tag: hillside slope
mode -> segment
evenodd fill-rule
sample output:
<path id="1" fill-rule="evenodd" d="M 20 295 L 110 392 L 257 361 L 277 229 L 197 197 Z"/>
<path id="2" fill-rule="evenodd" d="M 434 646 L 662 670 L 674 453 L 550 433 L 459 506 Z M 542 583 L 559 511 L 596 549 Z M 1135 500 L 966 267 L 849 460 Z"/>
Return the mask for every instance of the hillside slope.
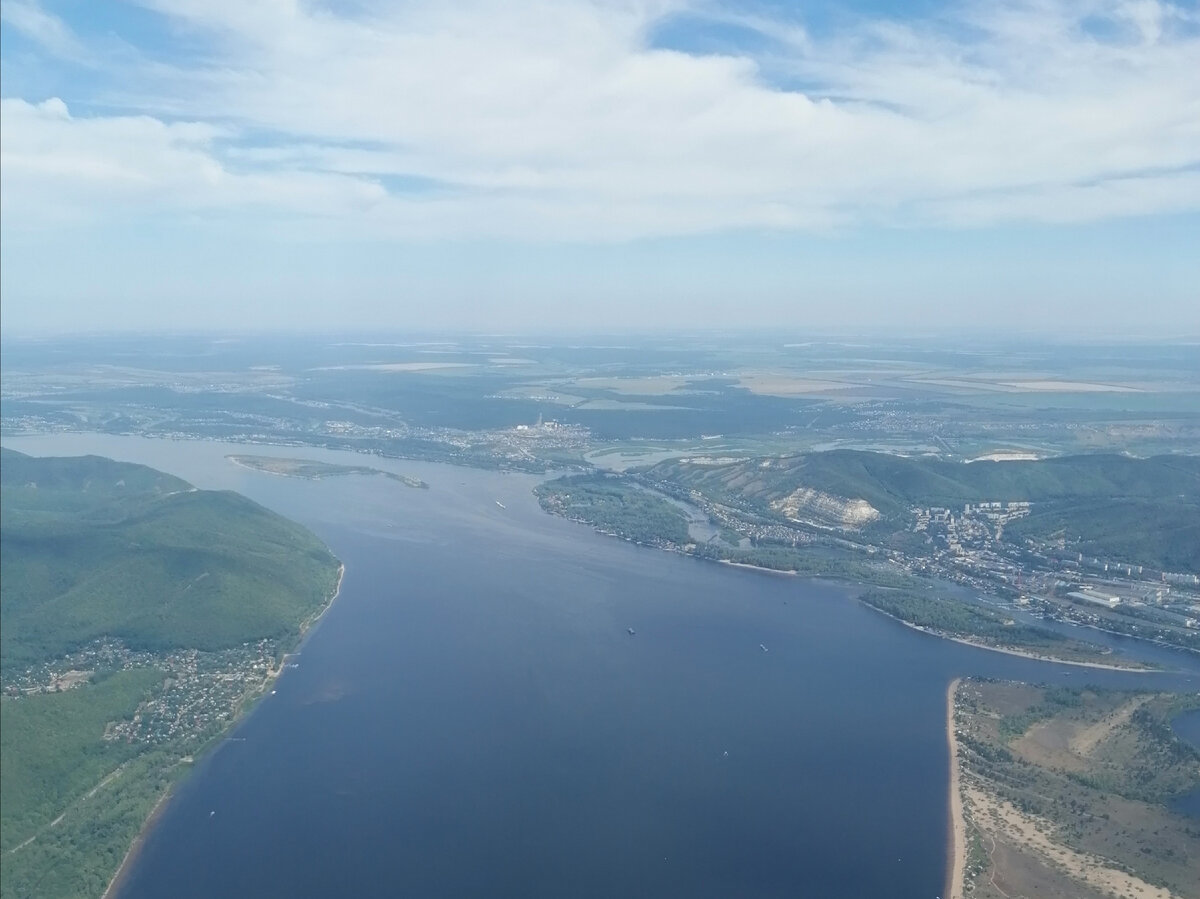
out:
<path id="1" fill-rule="evenodd" d="M 642 470 L 641 476 L 776 518 L 799 517 L 854 526 L 899 527 L 912 507 L 944 507 L 959 509 L 966 503 L 1027 501 L 1034 504 L 1031 516 L 1008 526 L 1006 540 L 1063 539 L 1070 548 L 1088 555 L 1103 555 L 1174 571 L 1200 571 L 1200 457 L 1176 455 L 1140 459 L 1115 455 L 1076 455 L 1039 460 L 965 463 L 858 451 L 840 450 L 774 458 L 719 462 L 703 459 L 670 460 Z"/>
<path id="2" fill-rule="evenodd" d="M 310 532 L 233 492 L 197 491 L 185 482 L 148 468 L 91 457 L 40 460 L 4 449 L 0 467 L 0 652 L 4 668 L 62 655 L 100 636 L 118 638 L 133 648 L 154 651 L 188 647 L 213 651 L 261 638 L 282 638 L 295 631 L 327 598 L 337 562 Z"/>
<path id="3" fill-rule="evenodd" d="M 697 460 L 671 460 L 649 468 L 649 475 L 685 485 L 711 495 L 740 496 L 767 506 L 805 487 L 848 500 L 864 500 L 885 515 L 895 515 L 912 506 L 951 506 L 990 500 L 1046 502 L 1052 500 L 1117 497 L 1151 499 L 1174 497 L 1200 503 L 1200 457 L 1165 455 L 1142 460 L 1118 455 L 1078 455 L 1039 460 L 968 463 L 849 450 L 837 450 L 766 459 L 753 459 L 714 465 Z"/>
<path id="4" fill-rule="evenodd" d="M 246 702 L 269 685 L 278 654 L 294 646 L 304 626 L 326 607 L 338 581 L 338 561 L 312 533 L 235 493 L 196 490 L 184 481 L 146 467 L 94 457 L 42 459 L 0 449 L 0 708 L 0 851 L 0 896 L 76 897 L 101 895 L 152 807 L 194 754 L 231 726 Z"/>

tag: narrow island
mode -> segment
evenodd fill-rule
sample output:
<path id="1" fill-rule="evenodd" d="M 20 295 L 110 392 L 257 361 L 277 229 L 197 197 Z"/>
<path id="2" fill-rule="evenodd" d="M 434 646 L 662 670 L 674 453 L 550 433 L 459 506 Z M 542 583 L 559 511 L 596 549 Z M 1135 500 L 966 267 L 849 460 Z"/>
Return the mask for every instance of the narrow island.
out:
<path id="1" fill-rule="evenodd" d="M 354 475 L 381 476 L 404 484 L 409 487 L 419 489 L 427 489 L 429 484 L 419 479 L 368 466 L 358 465 L 347 465 L 311 460 L 268 456 L 233 454 L 225 457 L 233 464 L 270 474 L 310 480 Z"/>
<path id="2" fill-rule="evenodd" d="M 221 737 L 275 681 L 286 657 L 337 596 L 344 568 L 311 532 L 233 492 L 198 490 L 182 480 L 146 467 L 96 457 L 36 458 L 4 449 L 0 461 L 0 896 L 100 897 L 106 894 L 148 820 L 199 755 Z"/>
<path id="3" fill-rule="evenodd" d="M 1066 688 L 972 679 L 954 680 L 947 693 L 947 728 L 950 753 L 950 851 L 945 895 L 951 898 L 1001 899 L 1014 896 L 1066 896 L 1088 899 L 1134 896 L 1147 899 L 1200 898 L 1200 822 L 1173 809 L 1173 800 L 1200 787 L 1200 751 L 1178 738 L 1169 724 L 1176 715 L 1200 704 L 1197 696 L 1084 687 Z"/>
<path id="4" fill-rule="evenodd" d="M 1130 671 L 1154 671 L 1153 666 L 1116 655 L 1103 646 L 1071 638 L 1051 629 L 1021 623 L 998 610 L 950 598 L 909 589 L 871 589 L 858 596 L 862 603 L 919 631 L 979 648 L 1038 660 L 1055 662 L 1090 668 Z"/>

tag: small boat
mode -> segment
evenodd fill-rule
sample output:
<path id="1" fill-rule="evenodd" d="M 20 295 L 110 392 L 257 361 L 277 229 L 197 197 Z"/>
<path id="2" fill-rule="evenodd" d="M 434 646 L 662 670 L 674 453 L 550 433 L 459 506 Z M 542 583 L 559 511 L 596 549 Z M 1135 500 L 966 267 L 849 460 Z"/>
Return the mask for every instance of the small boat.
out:
<path id="1" fill-rule="evenodd" d="M 506 509 L 506 506 L 502 503 L 500 501 L 496 500 L 495 502 L 497 506 L 501 508 L 502 509 Z"/>
<path id="2" fill-rule="evenodd" d="M 633 627 L 628 627 L 627 630 L 628 634 L 632 636 L 636 633 Z"/>
<path id="3" fill-rule="evenodd" d="M 767 652 L 769 651 L 767 647 L 763 644 L 760 643 L 760 648 L 763 652 Z"/>

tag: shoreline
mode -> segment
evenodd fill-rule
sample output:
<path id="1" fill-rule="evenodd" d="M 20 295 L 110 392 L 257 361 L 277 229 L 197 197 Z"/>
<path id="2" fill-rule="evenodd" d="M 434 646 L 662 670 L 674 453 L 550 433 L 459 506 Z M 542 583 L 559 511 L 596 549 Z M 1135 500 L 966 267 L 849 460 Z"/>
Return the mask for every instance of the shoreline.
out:
<path id="1" fill-rule="evenodd" d="M 310 630 L 314 627 L 332 606 L 340 594 L 345 571 L 345 563 L 340 561 L 335 588 L 326 603 L 312 616 L 301 623 L 296 644 L 291 652 L 282 653 L 277 667 L 269 671 L 260 688 L 244 695 L 238 704 L 238 710 L 222 734 L 204 744 L 196 755 L 203 753 L 207 748 L 218 746 L 235 727 L 248 717 L 259 700 L 266 695 L 286 667 L 286 658 L 304 643 Z M 167 803 L 174 793 L 176 784 L 172 783 L 161 794 L 137 833 L 100 899 L 110 899 L 120 887 L 140 853 L 148 836 L 165 810 Z M 184 760 L 194 758 L 185 755 Z"/>
<path id="2" fill-rule="evenodd" d="M 1110 663 L 1081 660 L 1073 660 L 1010 647 L 996 646 L 917 625 L 867 603 L 862 603 L 874 611 L 921 633 L 980 649 L 1032 660 L 1078 667 L 1132 673 L 1161 673 L 1167 669 L 1143 665 L 1139 667 L 1118 665 Z M 824 581 L 846 587 L 862 586 L 862 582 L 834 575 L 804 574 L 793 569 L 785 570 L 777 569 L 724 559 L 712 559 L 699 556 L 680 547 L 668 546 L 659 546 L 625 537 L 617 533 L 600 529 L 583 519 L 569 517 L 561 513 L 543 509 L 549 514 L 590 527 L 596 533 L 606 536 L 619 538 L 636 545 L 673 553 L 697 560 L 779 577 L 793 577 L 816 581 Z"/>
<path id="3" fill-rule="evenodd" d="M 1033 660 L 1080 667 L 1129 673 L 1162 673 L 1163 669 L 1144 667 L 1129 667 L 1106 663 L 1064 659 L 1052 656 L 1040 655 L 1029 651 L 1010 648 L 993 646 L 950 635 L 939 634 L 931 631 L 924 631 L 946 639 L 969 646 Z"/>
<path id="4" fill-rule="evenodd" d="M 380 476 L 403 483 L 407 488 L 428 489 L 429 484 L 417 478 L 367 466 L 359 466 L 360 470 L 337 470 L 324 473 L 306 474 L 277 470 L 267 467 L 261 467 L 245 461 L 237 454 L 227 454 L 224 458 L 232 464 L 246 470 L 281 477 L 309 481 L 320 481 L 332 478 L 352 475 L 369 476 Z M 294 460 L 281 457 L 257 457 L 265 459 L 280 459 L 284 461 L 336 465 L 336 463 L 323 463 L 318 460 Z"/>
<path id="5" fill-rule="evenodd" d="M 304 641 L 309 630 L 319 622 L 332 606 L 339 596 L 345 572 L 345 563 L 339 560 L 338 574 L 334 589 L 326 603 L 314 615 L 302 622 L 299 628 L 299 638 L 295 648 L 299 648 Z"/>
<path id="6" fill-rule="evenodd" d="M 949 684 L 947 690 L 947 739 L 949 754 L 949 778 L 947 852 L 947 864 L 946 881 L 943 895 L 948 899 L 962 899 L 963 895 L 966 858 L 966 827 L 961 794 L 958 758 L 958 745 L 955 727 L 955 699 L 962 678 L 954 678 Z"/>
<path id="7" fill-rule="evenodd" d="M 109 899 L 123 883 L 131 869 L 132 864 L 138 857 L 147 837 L 164 810 L 167 802 L 174 792 L 174 785 L 170 785 L 163 793 L 156 802 L 130 845 L 117 870 L 112 877 L 100 899 Z"/>
<path id="8" fill-rule="evenodd" d="M 1066 659 L 1053 656 L 1042 655 L 1029 651 L 1006 647 L 995 646 L 948 634 L 914 624 L 873 606 L 868 603 L 862 603 L 867 607 L 911 629 L 924 634 L 975 648 L 1042 662 L 1126 673 L 1162 673 L 1165 669 L 1145 667 L 1129 667 L 1106 663 Z"/>
<path id="9" fill-rule="evenodd" d="M 726 559 L 717 559 L 718 564 L 783 577 L 799 577 L 799 572 L 793 569 L 774 569 L 748 563 L 731 561 Z M 683 553 L 686 555 L 695 555 L 690 553 Z"/>

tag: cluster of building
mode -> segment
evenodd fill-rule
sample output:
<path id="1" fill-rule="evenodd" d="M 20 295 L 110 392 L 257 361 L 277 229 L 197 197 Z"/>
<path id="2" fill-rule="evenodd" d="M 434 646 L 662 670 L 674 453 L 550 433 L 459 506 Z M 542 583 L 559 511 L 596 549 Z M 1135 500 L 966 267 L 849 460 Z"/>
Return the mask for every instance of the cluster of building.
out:
<path id="1" fill-rule="evenodd" d="M 160 653 L 131 650 L 120 641 L 106 638 L 61 658 L 33 666 L 6 679 L 2 689 L 6 695 L 17 696 L 73 689 L 114 672 L 139 668 L 157 670 L 163 674 L 163 686 L 142 702 L 131 718 L 107 723 L 104 739 L 156 745 L 204 739 L 225 727 L 246 699 L 261 692 L 276 670 L 273 665 L 279 648 L 272 640 L 262 640 L 225 650 L 208 652 L 191 649 Z"/>
<path id="2" fill-rule="evenodd" d="M 977 545 L 1002 538 L 1004 526 L 1014 520 L 1029 516 L 1032 503 L 1025 501 L 990 501 L 964 505 L 962 511 L 958 513 L 949 508 L 940 507 L 916 508 L 912 509 L 913 523 L 911 528 L 914 533 L 933 533 L 944 542 L 946 547 L 953 551 L 960 551 L 963 545 Z"/>
<path id="3" fill-rule="evenodd" d="M 1195 632 L 1200 629 L 1200 581 L 1196 575 L 1150 571 L 1140 566 L 1077 556 L 1066 558 L 1048 548 L 1025 544 L 1019 546 L 1002 539 L 1006 525 L 1031 513 L 1030 501 L 993 501 L 965 504 L 961 508 L 929 507 L 911 509 L 908 528 L 911 534 L 925 539 L 902 549 L 872 543 L 866 536 L 850 532 L 834 533 L 798 521 L 789 525 L 749 510 L 719 503 L 694 490 L 676 496 L 701 509 L 710 519 L 749 542 L 797 547 L 809 545 L 831 546 L 881 558 L 910 573 L 958 583 L 985 595 L 1002 596 L 1042 617 L 1091 624 L 1120 632 L 1193 645 Z M 670 492 L 670 484 L 655 484 L 656 488 Z"/>
<path id="4" fill-rule="evenodd" d="M 1057 544 L 1040 545 L 1030 540 L 1020 547 L 1001 541 L 1005 524 L 1031 514 L 1031 503 L 1018 501 L 966 504 L 960 514 L 948 508 L 913 508 L 911 532 L 926 534 L 929 552 L 897 561 L 914 572 L 953 580 L 986 593 L 1006 592 L 1019 605 L 1039 611 L 1046 617 L 1088 623 L 1129 633 L 1171 640 L 1171 632 L 1200 630 L 1200 579 L 1196 575 L 1150 571 L 1141 566 L 1062 552 Z"/>

